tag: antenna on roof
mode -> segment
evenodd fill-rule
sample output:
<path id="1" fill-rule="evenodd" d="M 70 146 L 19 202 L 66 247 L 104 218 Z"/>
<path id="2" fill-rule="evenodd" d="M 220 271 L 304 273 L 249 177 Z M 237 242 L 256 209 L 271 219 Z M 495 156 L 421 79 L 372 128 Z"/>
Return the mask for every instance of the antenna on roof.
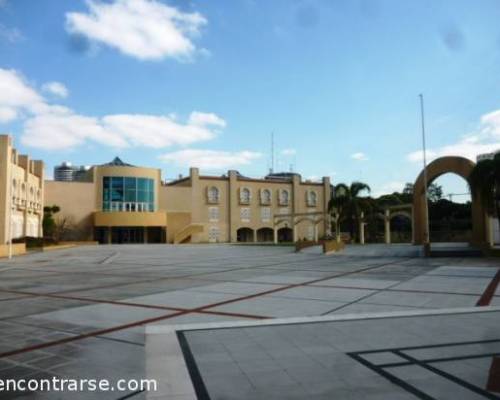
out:
<path id="1" fill-rule="evenodd" d="M 271 174 L 274 173 L 274 131 L 272 131 L 271 134 L 271 163 L 270 172 Z"/>

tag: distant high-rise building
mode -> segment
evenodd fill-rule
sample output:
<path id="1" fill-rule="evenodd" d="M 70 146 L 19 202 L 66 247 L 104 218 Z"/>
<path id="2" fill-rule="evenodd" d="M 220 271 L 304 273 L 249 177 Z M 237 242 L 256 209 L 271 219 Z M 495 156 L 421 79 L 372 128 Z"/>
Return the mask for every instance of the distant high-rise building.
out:
<path id="1" fill-rule="evenodd" d="M 63 162 L 62 164 L 54 167 L 54 181 L 85 181 L 87 176 L 87 172 L 89 171 L 90 167 L 86 166 L 74 166 L 69 162 Z"/>

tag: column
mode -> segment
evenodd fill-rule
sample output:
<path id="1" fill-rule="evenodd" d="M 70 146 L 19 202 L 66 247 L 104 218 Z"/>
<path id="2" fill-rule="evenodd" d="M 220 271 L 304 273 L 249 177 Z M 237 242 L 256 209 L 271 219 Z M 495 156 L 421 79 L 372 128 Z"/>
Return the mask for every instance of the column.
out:
<path id="1" fill-rule="evenodd" d="M 143 241 L 146 245 L 148 242 L 148 228 L 146 227 L 143 228 L 144 230 L 143 236 L 144 235 Z"/>
<path id="2" fill-rule="evenodd" d="M 107 233 L 106 231 L 107 237 L 107 244 L 111 244 L 112 240 L 112 231 L 111 233 L 112 228 L 111 227 L 107 227 Z"/>
<path id="3" fill-rule="evenodd" d="M 490 247 L 493 247 L 494 245 L 494 219 L 490 216 L 486 216 L 487 220 L 488 232 L 488 243 Z"/>
<path id="4" fill-rule="evenodd" d="M 256 243 L 257 241 L 257 229 L 253 229 L 253 242 Z"/>
<path id="5" fill-rule="evenodd" d="M 316 222 L 314 225 L 314 241 L 317 242 L 318 242 L 318 226 Z"/>
<path id="6" fill-rule="evenodd" d="M 365 225 L 364 220 L 364 212 L 361 212 L 360 218 L 359 229 L 359 238 L 360 244 L 365 244 L 365 234 L 364 229 Z"/>
<path id="7" fill-rule="evenodd" d="M 273 228 L 273 240 L 274 244 L 277 244 L 278 242 L 278 237 L 277 228 L 275 228 L 277 227 Z"/>
<path id="8" fill-rule="evenodd" d="M 390 220 L 390 210 L 386 209 L 388 210 L 385 210 L 384 221 L 385 232 L 384 234 L 385 238 L 385 242 L 386 244 L 390 244 L 391 243 L 391 239 Z"/>

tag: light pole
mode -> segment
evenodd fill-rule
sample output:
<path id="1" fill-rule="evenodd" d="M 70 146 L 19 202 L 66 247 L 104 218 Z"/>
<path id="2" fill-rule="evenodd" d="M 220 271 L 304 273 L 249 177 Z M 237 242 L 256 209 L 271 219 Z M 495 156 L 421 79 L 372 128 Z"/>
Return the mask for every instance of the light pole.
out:
<path id="1" fill-rule="evenodd" d="M 8 173 L 9 178 L 7 183 L 8 187 L 8 191 L 7 191 L 9 198 L 9 217 L 8 234 L 9 240 L 8 259 L 11 260 L 13 251 L 12 250 L 12 233 L 13 235 L 12 228 L 13 206 L 13 195 L 12 191 L 13 187 L 12 182 L 12 168 L 11 161 L 12 161 L 9 157 L 7 164 L 7 168 L 9 168 L 9 175 Z"/>
<path id="2" fill-rule="evenodd" d="M 428 252 L 430 244 L 429 231 L 429 221 L 428 198 L 428 191 L 427 170 L 426 147 L 425 123 L 424 114 L 424 101 L 423 94 L 419 94 L 420 101 L 421 115 L 422 144 L 423 152 L 423 162 L 424 196 L 424 206 L 425 220 L 424 243 L 424 249 Z"/>

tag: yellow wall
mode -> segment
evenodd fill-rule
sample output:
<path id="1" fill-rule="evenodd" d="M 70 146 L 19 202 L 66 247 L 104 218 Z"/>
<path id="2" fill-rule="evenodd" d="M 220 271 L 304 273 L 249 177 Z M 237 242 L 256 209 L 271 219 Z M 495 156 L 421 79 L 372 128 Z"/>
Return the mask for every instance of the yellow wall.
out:
<path id="1" fill-rule="evenodd" d="M 95 204 L 95 195 L 96 187 L 93 183 L 83 182 L 69 182 L 45 181 L 45 205 L 48 206 L 56 205 L 60 207 L 60 212 L 55 215 L 55 220 L 65 218 L 70 222 L 78 232 L 75 232 L 76 239 L 83 240 L 88 240 L 92 239 L 93 214 L 96 209 Z"/>
<path id="2" fill-rule="evenodd" d="M 325 178 L 322 183 L 301 182 L 300 176 L 295 176 L 292 181 L 275 181 L 260 179 L 249 179 L 238 176 L 235 171 L 229 171 L 227 175 L 218 177 L 200 176 L 198 168 L 191 168 L 189 177 L 167 185 L 161 183 L 161 173 L 160 169 L 120 166 L 97 166 L 90 171 L 93 181 L 88 183 L 74 182 L 46 182 L 46 205 L 57 204 L 62 208 L 61 215 L 70 215 L 77 221 L 102 227 L 121 226 L 137 227 L 146 226 L 159 226 L 167 228 L 167 241 L 172 242 L 176 234 L 188 228 L 191 224 L 204 227 L 200 232 L 198 229 L 186 231 L 192 232 L 191 242 L 236 242 L 238 228 L 247 227 L 257 232 L 260 228 L 278 229 L 284 225 L 275 226 L 273 216 L 283 214 L 316 212 L 320 214 L 325 213 L 330 189 L 329 179 Z M 156 212 L 102 212 L 102 180 L 104 176 L 146 177 L 155 180 L 155 202 Z M 317 237 L 325 234 L 326 222 L 314 223 L 311 219 L 307 219 L 297 225 L 295 231 L 295 239 L 311 236 L 311 226 L 316 226 Z M 208 202 L 208 190 L 211 186 L 219 189 L 219 200 L 216 205 Z M 240 192 L 244 187 L 251 190 L 251 200 L 249 204 L 240 204 Z M 313 189 L 317 197 L 316 207 L 307 206 L 306 192 Z M 271 205 L 261 205 L 261 192 L 264 188 L 271 191 Z M 278 200 L 280 190 L 287 190 L 289 194 L 289 205 L 281 205 Z M 242 209 L 250 209 L 250 217 L 248 221 L 242 220 Z M 210 213 L 212 206 L 218 210 L 218 219 L 211 219 Z M 262 209 L 268 209 L 270 213 L 268 220 L 263 220 Z M 215 240 L 214 232 L 219 232 Z"/>
<path id="3" fill-rule="evenodd" d="M 203 232 L 192 235 L 192 242 L 204 242 L 213 241 L 213 236 L 209 234 L 211 230 L 217 229 L 219 233 L 217 241 L 224 242 L 237 241 L 237 229 L 245 227 L 256 231 L 261 228 L 274 228 L 274 221 L 273 216 L 282 214 L 303 213 L 326 213 L 330 190 L 330 183 L 327 177 L 321 183 L 301 182 L 300 176 L 295 176 L 292 181 L 275 181 L 259 179 L 249 179 L 238 176 L 235 171 L 229 171 L 227 176 L 218 177 L 200 176 L 198 169 L 192 167 L 189 179 L 180 180 L 178 187 L 176 181 L 168 186 L 165 197 L 168 211 L 168 206 L 182 197 L 182 203 L 187 210 L 189 202 L 186 194 L 189 189 L 191 201 L 191 224 L 202 224 L 204 228 Z M 327 224 L 323 218 L 318 224 L 313 219 L 321 218 L 321 215 L 313 218 L 304 218 L 296 227 L 295 233 L 296 239 L 310 236 L 315 226 L 318 238 L 326 233 Z M 208 189 L 215 186 L 219 191 L 219 200 L 217 204 L 210 204 L 208 200 Z M 248 188 L 252 194 L 249 204 L 240 204 L 240 191 L 244 188 Z M 264 188 L 271 191 L 271 202 L 268 206 L 261 203 L 261 192 Z M 315 208 L 307 204 L 306 197 L 307 191 L 315 191 L 317 200 Z M 289 194 L 289 202 L 287 206 L 281 205 L 278 199 L 281 190 L 287 190 Z M 210 210 L 213 206 L 218 209 L 218 220 L 210 220 Z M 262 213 L 263 208 L 270 209 L 270 217 L 264 221 Z M 242 218 L 242 209 L 248 209 L 250 215 L 248 220 Z M 179 228 L 171 229 L 169 220 L 169 233 L 176 233 Z"/>
<path id="4" fill-rule="evenodd" d="M 43 204 L 44 200 L 43 162 L 32 160 L 26 155 L 19 155 L 13 147 L 12 140 L 8 135 L 0 135 L 0 244 L 9 242 L 9 233 L 14 237 L 20 237 L 27 236 L 38 237 L 42 235 Z M 9 218 L 12 213 L 12 224 Z M 12 226 L 11 231 L 8 226 Z"/>
<path id="5" fill-rule="evenodd" d="M 96 189 L 95 194 L 95 202 L 98 210 L 102 210 L 102 187 L 103 177 L 110 176 L 128 177 L 149 178 L 154 180 L 155 190 L 154 196 L 155 204 L 155 210 L 158 210 L 159 202 L 159 197 L 161 181 L 161 170 L 159 169 L 137 167 L 119 166 L 98 166 L 93 168 L 94 180 Z"/>
<path id="6" fill-rule="evenodd" d="M 12 244 L 12 255 L 18 255 L 25 254 L 26 252 L 26 245 L 23 243 L 15 243 L 17 244 Z M 0 258 L 8 257 L 9 251 L 9 245 L 1 244 L 0 245 Z"/>
<path id="7" fill-rule="evenodd" d="M 156 227 L 160 226 L 164 228 L 167 224 L 166 213 L 164 212 L 110 212 L 103 212 L 99 211 L 94 214 L 94 226 L 111 227 L 117 227 L 121 226 L 134 227 L 149 227 L 147 226 Z"/>

